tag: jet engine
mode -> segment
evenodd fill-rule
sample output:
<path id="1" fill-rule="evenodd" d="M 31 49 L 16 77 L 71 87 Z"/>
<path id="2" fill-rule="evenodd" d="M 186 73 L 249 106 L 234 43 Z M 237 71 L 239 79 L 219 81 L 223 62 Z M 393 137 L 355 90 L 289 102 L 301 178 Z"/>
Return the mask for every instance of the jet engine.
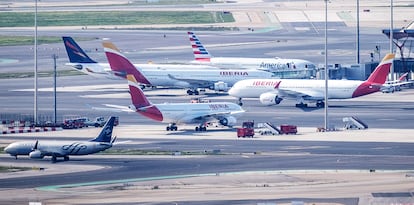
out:
<path id="1" fill-rule="evenodd" d="M 223 118 L 219 120 L 219 123 L 224 126 L 233 126 L 237 123 L 237 119 L 231 116 L 229 116 L 224 118 Z"/>
<path id="2" fill-rule="evenodd" d="M 211 88 L 212 90 L 217 91 L 228 91 L 229 89 L 228 84 L 224 82 L 220 81 L 215 83 L 214 83 L 212 87 Z"/>
<path id="3" fill-rule="evenodd" d="M 45 156 L 43 155 L 42 155 L 41 151 L 37 150 L 35 150 L 31 152 L 30 151 L 29 156 L 30 158 L 34 158 L 39 159 L 40 158 L 41 159 Z"/>
<path id="4" fill-rule="evenodd" d="M 265 105 L 272 105 L 279 104 L 283 99 L 279 97 L 277 93 L 265 93 L 260 95 L 260 102 Z"/>

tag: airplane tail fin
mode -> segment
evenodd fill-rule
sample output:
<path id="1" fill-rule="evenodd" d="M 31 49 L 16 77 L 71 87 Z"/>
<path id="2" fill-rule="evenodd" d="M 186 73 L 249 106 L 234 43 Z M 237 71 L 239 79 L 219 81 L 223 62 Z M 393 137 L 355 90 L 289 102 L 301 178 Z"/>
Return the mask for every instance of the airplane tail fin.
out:
<path id="1" fill-rule="evenodd" d="M 196 61 L 200 61 L 209 62 L 211 57 L 210 53 L 207 50 L 202 44 L 198 38 L 194 33 L 189 31 L 188 34 L 193 51 L 194 57 Z"/>
<path id="2" fill-rule="evenodd" d="M 127 77 L 129 87 L 132 103 L 135 107 L 135 108 L 139 108 L 149 106 L 151 105 L 150 101 L 147 99 L 133 75 L 128 74 Z"/>
<path id="3" fill-rule="evenodd" d="M 158 121 L 163 121 L 164 118 L 163 115 L 156 105 L 151 104 L 151 103 L 146 97 L 137 82 L 133 75 L 127 75 L 127 76 L 129 87 L 132 103 L 136 112 L 138 112 L 144 116 L 152 119 Z M 132 105 L 130 108 L 131 109 Z"/>
<path id="4" fill-rule="evenodd" d="M 104 50 L 112 71 L 118 76 L 125 78 L 126 78 L 126 75 L 130 74 L 134 76 L 136 80 L 140 83 L 149 85 L 151 84 L 143 74 L 126 58 L 114 44 L 108 41 L 104 41 L 103 44 Z"/>
<path id="5" fill-rule="evenodd" d="M 97 142 L 101 142 L 110 143 L 111 141 L 113 128 L 116 117 L 112 116 L 111 116 L 106 123 L 100 133 L 95 139 L 91 140 L 92 141 Z"/>
<path id="6" fill-rule="evenodd" d="M 91 59 L 83 50 L 74 40 L 73 38 L 65 36 L 62 37 L 66 49 L 69 60 L 72 63 L 97 63 L 97 62 Z"/>
<path id="7" fill-rule="evenodd" d="M 404 73 L 402 76 L 401 75 L 398 81 L 401 82 L 405 80 L 406 80 L 407 76 L 408 76 L 409 72 Z"/>
<path id="8" fill-rule="evenodd" d="M 396 54 L 387 54 L 382 60 L 380 63 L 368 78 L 367 81 L 368 82 L 372 84 L 376 84 L 381 85 L 385 83 L 386 81 L 387 75 L 389 74 L 391 66 L 393 62 L 395 55 Z"/>

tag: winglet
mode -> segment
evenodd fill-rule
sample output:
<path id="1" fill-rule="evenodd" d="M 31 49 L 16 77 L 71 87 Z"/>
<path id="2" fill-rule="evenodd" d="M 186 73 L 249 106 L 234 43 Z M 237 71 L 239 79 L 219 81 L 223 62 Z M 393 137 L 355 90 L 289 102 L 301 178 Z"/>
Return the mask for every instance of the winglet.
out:
<path id="1" fill-rule="evenodd" d="M 111 141 L 113 128 L 116 117 L 111 116 L 105 124 L 99 135 L 96 138 L 90 141 L 99 142 L 103 142 L 110 143 Z"/>
<path id="2" fill-rule="evenodd" d="M 207 50 L 202 44 L 198 38 L 194 33 L 194 32 L 189 31 L 188 34 L 193 51 L 194 57 L 196 61 L 209 62 L 210 62 L 211 56 L 209 52 Z"/>
<path id="3" fill-rule="evenodd" d="M 368 76 L 367 82 L 374 84 L 378 84 L 381 85 L 385 83 L 386 81 L 387 75 L 389 74 L 391 66 L 393 62 L 395 55 L 396 54 L 387 54 L 376 68 L 369 77 Z"/>
<path id="4" fill-rule="evenodd" d="M 145 76 L 125 57 L 115 45 L 108 41 L 104 41 L 103 44 L 104 50 L 112 71 L 117 75 L 121 77 L 126 78 L 126 75 L 129 74 L 133 75 L 138 82 L 144 84 L 151 85 L 151 84 Z"/>
<path id="5" fill-rule="evenodd" d="M 63 36 L 62 38 L 66 49 L 69 60 L 72 63 L 97 63 L 97 62 L 91 59 L 83 50 L 74 40 L 73 38 L 67 36 Z"/>

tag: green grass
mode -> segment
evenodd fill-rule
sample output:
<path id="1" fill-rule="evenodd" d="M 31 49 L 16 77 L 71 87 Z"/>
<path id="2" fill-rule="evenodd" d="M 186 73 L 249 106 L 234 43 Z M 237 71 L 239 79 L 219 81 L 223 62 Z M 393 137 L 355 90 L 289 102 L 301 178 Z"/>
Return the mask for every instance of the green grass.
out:
<path id="1" fill-rule="evenodd" d="M 37 20 L 38 26 L 88 26 L 111 25 L 132 25 L 165 24 L 192 24 L 213 23 L 234 22 L 234 18 L 230 13 L 218 12 L 183 11 L 145 11 L 141 12 L 133 11 L 113 11 L 91 12 L 42 12 L 38 13 Z M 30 27 L 34 25 L 34 12 L 0 12 L 0 27 Z"/>
<path id="2" fill-rule="evenodd" d="M 6 166 L 0 166 L 0 173 L 16 172 L 21 171 L 31 170 L 35 168 L 27 167 L 22 167 Z"/>
<path id="3" fill-rule="evenodd" d="M 25 45 L 29 45 L 34 44 L 34 37 L 32 36 L 0 36 L 0 46 L 6 46 Z M 41 36 L 39 37 L 38 38 L 38 44 L 45 44 L 61 42 L 63 38 L 59 37 L 53 37 Z"/>
<path id="4" fill-rule="evenodd" d="M 33 78 L 34 76 L 34 72 L 21 72 L 17 73 L 0 73 L 0 79 L 6 79 L 25 78 Z M 57 72 L 57 76 L 59 77 L 64 76 L 86 75 L 86 74 L 83 73 L 75 70 L 58 70 Z M 38 72 L 38 77 L 51 77 L 55 74 L 54 73 L 53 71 L 40 71 L 42 72 Z"/>

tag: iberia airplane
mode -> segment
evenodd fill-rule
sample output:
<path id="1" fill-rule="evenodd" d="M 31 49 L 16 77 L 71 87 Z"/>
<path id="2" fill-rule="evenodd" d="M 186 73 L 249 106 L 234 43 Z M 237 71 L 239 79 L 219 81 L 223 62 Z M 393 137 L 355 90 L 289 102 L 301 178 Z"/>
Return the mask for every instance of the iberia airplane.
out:
<path id="1" fill-rule="evenodd" d="M 317 107 L 324 107 L 325 92 L 325 80 L 314 80 L 292 79 L 250 79 L 237 82 L 229 91 L 229 95 L 239 98 L 239 105 L 242 105 L 241 98 L 259 98 L 261 103 L 265 105 L 270 105 L 279 104 L 283 98 L 293 98 L 298 100 L 297 107 L 307 107 L 306 101 L 315 102 Z M 328 80 L 328 99 L 344 99 L 353 98 L 373 93 L 379 91 L 385 82 L 394 58 L 395 54 L 387 54 L 366 81 L 346 80 Z"/>
<path id="2" fill-rule="evenodd" d="M 256 69 L 263 70 L 271 72 L 281 72 L 295 70 L 307 70 L 314 69 L 317 67 L 309 61 L 301 59 L 293 59 L 271 58 L 257 58 L 235 57 L 213 57 L 203 45 L 194 32 L 188 32 L 189 39 L 192 47 L 195 60 L 191 63 L 206 64 L 220 67 L 235 68 L 241 68 Z"/>
<path id="3" fill-rule="evenodd" d="M 217 123 L 222 126 L 233 127 L 237 121 L 237 117 L 240 117 L 245 111 L 238 105 L 233 103 L 227 102 L 190 103 L 171 103 L 153 104 L 147 99 L 133 75 L 128 74 L 127 76 L 129 87 L 132 103 L 129 107 L 131 110 L 153 120 L 169 124 L 166 128 L 167 131 L 177 131 L 177 124 L 197 124 L 194 131 L 206 131 L 206 127 L 212 123 Z M 115 56 L 112 56 L 109 62 L 114 61 L 114 63 L 120 59 Z M 106 104 L 107 106 L 119 108 L 121 106 L 113 106 Z"/>
<path id="4" fill-rule="evenodd" d="M 233 69 L 202 69 L 204 70 L 196 69 L 190 69 L 186 70 L 180 69 L 142 69 L 138 66 L 131 66 L 127 67 L 122 64 L 126 58 L 115 45 L 108 41 L 104 41 L 103 45 L 108 61 L 111 56 L 124 56 L 118 63 L 114 63 L 110 66 L 114 74 L 123 77 L 128 74 L 132 74 L 140 84 L 148 84 L 154 86 L 190 88 L 187 92 L 190 95 L 194 94 L 199 95 L 197 88 L 205 88 L 217 91 L 226 91 L 237 82 L 244 79 L 265 78 L 269 78 L 273 77 L 273 73 L 259 70 Z"/>

